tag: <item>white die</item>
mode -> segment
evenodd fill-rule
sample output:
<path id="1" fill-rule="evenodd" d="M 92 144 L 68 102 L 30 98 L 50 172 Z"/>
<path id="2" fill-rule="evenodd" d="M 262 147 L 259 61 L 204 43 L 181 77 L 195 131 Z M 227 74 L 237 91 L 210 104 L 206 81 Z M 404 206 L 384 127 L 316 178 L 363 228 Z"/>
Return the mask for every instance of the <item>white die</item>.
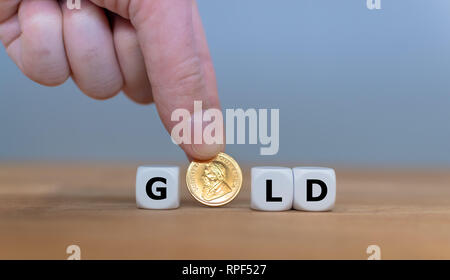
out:
<path id="1" fill-rule="evenodd" d="M 293 202 L 293 180 L 292 169 L 281 167 L 255 167 L 251 169 L 251 208 L 256 210 L 271 211 L 282 211 L 291 209 Z"/>
<path id="2" fill-rule="evenodd" d="M 179 167 L 175 166 L 140 166 L 137 171 L 136 182 L 136 203 L 138 208 L 151 209 L 169 209 L 178 208 L 180 203 L 179 186 Z"/>
<path id="3" fill-rule="evenodd" d="M 336 198 L 336 177 L 335 172 L 332 168 L 312 167 L 297 167 L 293 169 L 294 179 L 294 201 L 293 203 L 294 209 L 308 211 L 330 211 L 334 206 Z"/>

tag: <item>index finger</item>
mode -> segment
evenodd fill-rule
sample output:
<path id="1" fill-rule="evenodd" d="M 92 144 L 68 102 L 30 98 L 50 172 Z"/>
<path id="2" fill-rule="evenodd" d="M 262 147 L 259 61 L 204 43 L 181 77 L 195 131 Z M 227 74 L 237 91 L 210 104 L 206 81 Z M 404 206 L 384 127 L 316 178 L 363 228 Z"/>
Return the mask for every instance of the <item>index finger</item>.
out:
<path id="1" fill-rule="evenodd" d="M 136 29 L 144 57 L 156 105 L 163 124 L 170 133 L 177 123 L 171 121 L 172 112 L 179 108 L 187 109 L 192 115 L 194 111 L 194 101 L 202 101 L 203 109 L 220 108 L 216 84 L 208 49 L 204 37 L 203 30 L 199 30 L 200 21 L 197 14 L 193 14 L 196 9 L 194 0 L 170 0 L 166 1 L 150 0 L 143 1 L 129 0 L 129 5 L 115 5 L 114 2 L 122 0 L 111 1 L 91 0 L 100 4 L 105 3 L 111 3 L 106 8 L 129 18 Z M 184 144 L 180 145 L 190 158 L 202 160 L 210 159 L 223 150 L 223 143 L 207 144 L 194 144 L 192 136 L 190 144 Z"/>

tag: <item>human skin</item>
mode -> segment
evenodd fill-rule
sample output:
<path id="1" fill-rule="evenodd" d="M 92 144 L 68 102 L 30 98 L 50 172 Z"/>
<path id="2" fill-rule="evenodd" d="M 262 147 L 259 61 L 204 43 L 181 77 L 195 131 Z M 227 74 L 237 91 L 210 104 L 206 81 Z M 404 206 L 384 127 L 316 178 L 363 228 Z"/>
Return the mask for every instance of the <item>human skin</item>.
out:
<path id="1" fill-rule="evenodd" d="M 83 93 L 95 99 L 104 100 L 112 97 L 122 91 L 135 102 L 142 104 L 155 103 L 160 117 L 166 129 L 170 132 L 176 123 L 171 121 L 171 114 L 175 109 L 182 108 L 188 109 L 192 114 L 195 100 L 203 101 L 203 109 L 220 108 L 215 74 L 205 35 L 195 0 L 81 0 L 81 10 L 68 10 L 66 0 L 0 0 L 0 39 L 4 45 L 8 54 L 25 75 L 37 83 L 48 86 L 58 86 L 71 77 Z M 180 144 L 189 159 L 208 160 L 224 149 L 223 144 Z"/>

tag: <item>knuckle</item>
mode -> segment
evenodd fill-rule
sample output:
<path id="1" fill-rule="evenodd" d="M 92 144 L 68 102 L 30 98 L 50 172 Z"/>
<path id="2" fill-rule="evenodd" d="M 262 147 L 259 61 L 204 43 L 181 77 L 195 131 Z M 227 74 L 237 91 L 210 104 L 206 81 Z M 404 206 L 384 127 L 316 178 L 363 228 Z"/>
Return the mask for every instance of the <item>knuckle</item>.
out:
<path id="1" fill-rule="evenodd" d="M 70 74 L 69 68 L 66 61 L 61 61 L 52 57 L 49 50 L 45 49 L 36 48 L 35 50 L 31 51 L 28 57 L 23 59 L 23 63 L 24 73 L 31 79 L 39 83 L 44 85 L 51 86 L 59 85 L 65 82 L 68 78 Z"/>

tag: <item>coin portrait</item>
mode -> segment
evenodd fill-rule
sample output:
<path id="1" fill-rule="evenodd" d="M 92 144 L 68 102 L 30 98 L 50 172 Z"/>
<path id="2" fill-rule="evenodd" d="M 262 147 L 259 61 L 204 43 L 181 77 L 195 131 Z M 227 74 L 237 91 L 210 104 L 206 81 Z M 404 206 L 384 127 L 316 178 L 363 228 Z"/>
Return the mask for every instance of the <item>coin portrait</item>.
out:
<path id="1" fill-rule="evenodd" d="M 204 184 L 202 194 L 203 199 L 209 201 L 223 196 L 232 191 L 232 190 L 228 185 L 225 180 L 226 176 L 226 167 L 222 163 L 215 161 L 206 164 L 202 177 Z"/>
<path id="2" fill-rule="evenodd" d="M 220 206 L 231 202 L 239 192 L 242 184 L 242 173 L 239 166 L 228 154 L 221 153 L 209 162 L 192 162 L 189 168 L 186 176 L 186 180 L 189 191 L 195 199 L 204 204 L 210 206 Z"/>

